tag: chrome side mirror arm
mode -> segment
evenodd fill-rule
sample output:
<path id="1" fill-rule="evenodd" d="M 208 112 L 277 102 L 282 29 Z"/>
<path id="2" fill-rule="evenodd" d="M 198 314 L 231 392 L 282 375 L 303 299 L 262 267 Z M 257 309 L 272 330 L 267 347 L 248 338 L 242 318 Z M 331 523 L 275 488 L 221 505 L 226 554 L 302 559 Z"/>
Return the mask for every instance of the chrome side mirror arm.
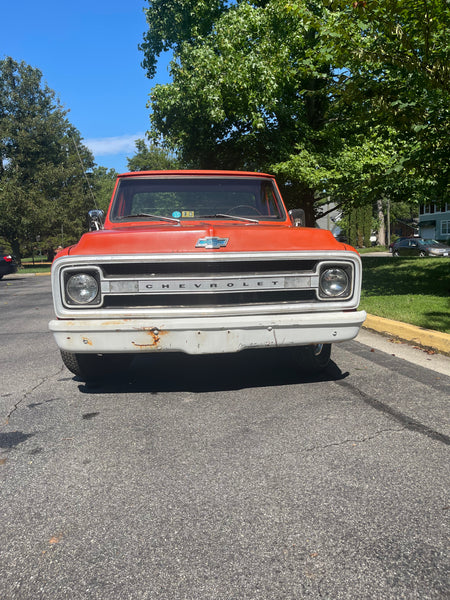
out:
<path id="1" fill-rule="evenodd" d="M 93 209 L 88 212 L 89 223 L 89 227 L 90 231 L 94 231 L 98 230 L 103 229 L 104 223 L 105 214 L 103 210 L 99 209 Z"/>
<path id="2" fill-rule="evenodd" d="M 302 209 L 291 209 L 288 213 L 291 219 L 292 223 L 295 227 L 304 227 L 305 225 L 305 211 Z"/>

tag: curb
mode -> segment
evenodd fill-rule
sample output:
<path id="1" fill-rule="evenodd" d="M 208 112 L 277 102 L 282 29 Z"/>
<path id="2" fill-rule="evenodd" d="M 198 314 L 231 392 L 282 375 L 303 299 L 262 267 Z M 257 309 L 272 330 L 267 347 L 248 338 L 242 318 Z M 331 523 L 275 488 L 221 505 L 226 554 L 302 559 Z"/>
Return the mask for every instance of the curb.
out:
<path id="1" fill-rule="evenodd" d="M 407 342 L 450 356 L 450 334 L 443 333 L 388 319 L 368 314 L 363 326 L 366 329 Z"/>

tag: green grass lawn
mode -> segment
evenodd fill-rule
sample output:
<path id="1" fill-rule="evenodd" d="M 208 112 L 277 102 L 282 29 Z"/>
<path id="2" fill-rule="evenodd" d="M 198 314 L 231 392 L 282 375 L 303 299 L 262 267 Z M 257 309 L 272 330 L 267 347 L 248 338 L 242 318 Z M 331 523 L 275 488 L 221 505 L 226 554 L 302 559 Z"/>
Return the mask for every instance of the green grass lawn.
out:
<path id="1" fill-rule="evenodd" d="M 385 252 L 389 249 L 385 246 L 372 246 L 374 247 L 361 248 L 357 248 L 358 252 L 362 255 L 368 253 L 381 252 Z"/>
<path id="2" fill-rule="evenodd" d="M 429 329 L 450 333 L 450 258 L 416 258 L 366 257 L 362 256 L 363 280 L 361 302 L 360 307 L 371 314 L 408 323 Z"/>
<path id="3" fill-rule="evenodd" d="M 31 258 L 26 258 L 22 260 L 22 264 L 18 271 L 20 273 L 28 274 L 33 273 L 49 273 L 51 269 L 51 263 L 47 262 L 45 257 L 42 262 L 35 259 L 34 265 Z"/>
<path id="4" fill-rule="evenodd" d="M 44 264 L 40 265 L 38 264 L 32 265 L 27 266 L 22 265 L 17 272 L 26 274 L 37 273 L 50 273 L 51 269 L 51 265 L 49 264 Z"/>

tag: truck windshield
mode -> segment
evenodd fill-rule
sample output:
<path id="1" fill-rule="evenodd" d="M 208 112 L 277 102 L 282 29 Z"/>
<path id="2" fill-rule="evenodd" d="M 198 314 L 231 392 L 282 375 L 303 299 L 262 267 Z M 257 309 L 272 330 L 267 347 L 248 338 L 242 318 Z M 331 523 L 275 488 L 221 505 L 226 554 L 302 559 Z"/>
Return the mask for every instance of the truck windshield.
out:
<path id="1" fill-rule="evenodd" d="M 120 181 L 114 198 L 110 217 L 113 222 L 144 220 L 149 221 L 178 221 L 203 219 L 214 220 L 230 219 L 234 216 L 239 221 L 257 222 L 261 220 L 280 220 L 285 218 L 283 206 L 277 195 L 274 187 L 270 181 L 254 178 L 209 178 L 177 177 L 134 177 L 125 178 Z"/>

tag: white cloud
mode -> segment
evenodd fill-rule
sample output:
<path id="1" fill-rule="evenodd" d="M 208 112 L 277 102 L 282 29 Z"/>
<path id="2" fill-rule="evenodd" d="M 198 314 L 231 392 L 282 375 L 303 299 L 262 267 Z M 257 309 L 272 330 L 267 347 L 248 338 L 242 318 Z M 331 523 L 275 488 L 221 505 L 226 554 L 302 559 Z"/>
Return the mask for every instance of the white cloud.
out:
<path id="1" fill-rule="evenodd" d="M 83 144 L 88 147 L 95 156 L 100 156 L 113 155 L 123 153 L 135 153 L 135 141 L 140 138 L 145 139 L 145 133 L 141 132 L 133 135 L 128 135 L 100 138 L 92 138 L 83 140 Z"/>

